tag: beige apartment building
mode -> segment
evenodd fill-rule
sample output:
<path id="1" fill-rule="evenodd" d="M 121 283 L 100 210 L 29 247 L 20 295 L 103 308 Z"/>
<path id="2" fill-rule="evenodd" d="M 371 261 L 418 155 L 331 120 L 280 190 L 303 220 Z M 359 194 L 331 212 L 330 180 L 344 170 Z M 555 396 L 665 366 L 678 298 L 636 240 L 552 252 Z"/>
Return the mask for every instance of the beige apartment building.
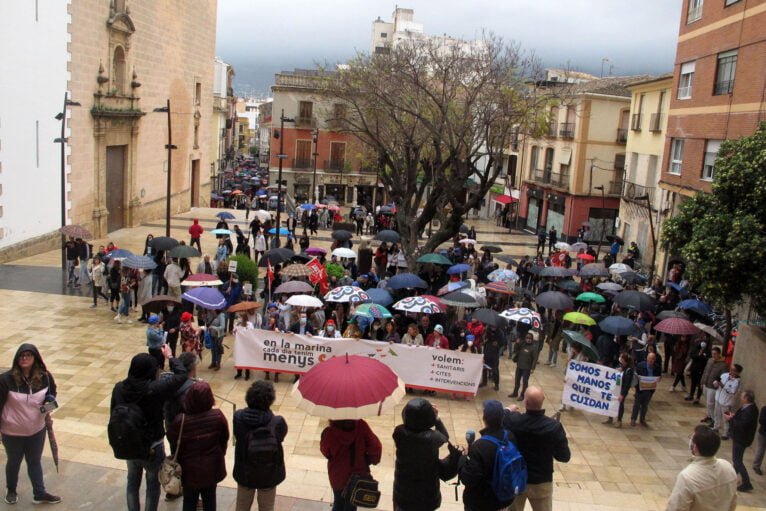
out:
<path id="1" fill-rule="evenodd" d="M 72 0 L 70 7 L 70 96 L 81 105 L 72 108 L 67 205 L 70 222 L 89 226 L 98 237 L 125 226 L 134 226 L 145 220 L 164 216 L 168 165 L 168 113 L 154 111 L 170 102 L 173 151 L 171 173 L 171 210 L 177 212 L 208 202 L 210 179 L 218 155 L 214 152 L 213 89 L 215 62 L 216 0 Z"/>
<path id="2" fill-rule="evenodd" d="M 672 73 L 662 75 L 635 83 L 628 87 L 632 94 L 628 129 L 620 132 L 621 139 L 627 139 L 624 178 L 619 215 L 619 233 L 627 245 L 635 241 L 640 251 L 640 263 L 647 272 L 651 272 L 652 264 L 655 263 L 654 275 L 662 257 L 657 246 L 660 230 L 661 195 L 658 185 L 661 173 L 672 84 Z"/>
<path id="3" fill-rule="evenodd" d="M 603 78 L 573 85 L 563 85 L 556 82 L 540 83 L 541 87 L 568 87 L 565 101 L 551 107 L 549 113 L 550 125 L 543 137 L 525 140 L 523 164 L 524 181 L 519 212 L 520 226 L 535 232 L 543 228 L 548 231 L 555 226 L 560 240 L 575 240 L 583 223 L 591 226 L 585 240 L 596 240 L 614 231 L 622 190 L 631 93 L 627 87 L 645 76 Z"/>

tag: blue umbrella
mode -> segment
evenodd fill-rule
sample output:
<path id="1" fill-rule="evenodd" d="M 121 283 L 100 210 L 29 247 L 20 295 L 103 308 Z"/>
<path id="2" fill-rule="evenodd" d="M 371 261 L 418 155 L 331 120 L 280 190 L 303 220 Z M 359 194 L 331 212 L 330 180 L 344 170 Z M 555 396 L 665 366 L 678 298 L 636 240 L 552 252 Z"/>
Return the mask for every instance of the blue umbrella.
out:
<path id="1" fill-rule="evenodd" d="M 682 310 L 690 310 L 702 315 L 706 316 L 712 313 L 713 311 L 711 307 L 703 302 L 697 299 L 689 299 L 681 301 L 678 305 L 678 308 Z"/>
<path id="2" fill-rule="evenodd" d="M 234 233 L 228 229 L 224 229 L 220 228 L 218 229 L 214 229 L 210 232 L 215 235 L 230 235 Z"/>
<path id="3" fill-rule="evenodd" d="M 223 211 L 225 212 L 219 212 L 216 216 L 221 219 L 224 220 L 235 219 L 236 217 L 232 213 Z"/>
<path id="4" fill-rule="evenodd" d="M 220 310 L 226 308 L 227 303 L 225 298 L 221 292 L 214 288 L 204 287 L 196 287 L 184 293 L 181 297 L 203 309 Z"/>
<path id="5" fill-rule="evenodd" d="M 260 189 L 256 191 L 256 195 L 259 196 L 264 196 L 268 195 L 268 192 L 264 189 Z"/>
<path id="6" fill-rule="evenodd" d="M 446 273 L 450 275 L 456 274 L 460 274 L 468 272 L 471 268 L 471 266 L 470 265 L 461 263 L 462 264 L 457 264 L 452 266 L 448 269 Z"/>
<path id="7" fill-rule="evenodd" d="M 113 260 L 120 259 L 124 259 L 134 254 L 128 250 L 122 249 L 114 249 L 106 256 Z"/>
<path id="8" fill-rule="evenodd" d="M 287 235 L 291 232 L 288 229 L 284 228 L 280 228 L 279 230 L 279 234 L 282 235 Z M 272 228 L 268 230 L 269 235 L 270 234 L 276 234 L 276 228 Z"/>
<path id="9" fill-rule="evenodd" d="M 601 321 L 599 324 L 600 329 L 605 332 L 615 335 L 621 336 L 622 335 L 633 335 L 640 336 L 641 332 L 638 326 L 633 321 L 626 317 L 620 316 L 609 316 Z"/>
<path id="10" fill-rule="evenodd" d="M 427 289 L 428 287 L 427 283 L 415 274 L 409 273 L 403 273 L 395 275 L 389 279 L 388 287 L 392 289 L 397 289 L 416 288 Z"/>
<path id="11" fill-rule="evenodd" d="M 152 270 L 157 267 L 157 263 L 149 256 L 137 255 L 129 255 L 123 262 L 123 266 L 128 268 L 137 269 Z"/>
<path id="12" fill-rule="evenodd" d="M 381 288 L 371 288 L 366 291 L 369 297 L 369 301 L 372 303 L 384 306 L 388 306 L 393 304 L 393 298 L 389 292 L 385 289 Z"/>
<path id="13" fill-rule="evenodd" d="M 301 209 L 308 210 L 312 210 L 316 209 L 316 206 L 313 204 L 301 204 L 300 207 Z"/>

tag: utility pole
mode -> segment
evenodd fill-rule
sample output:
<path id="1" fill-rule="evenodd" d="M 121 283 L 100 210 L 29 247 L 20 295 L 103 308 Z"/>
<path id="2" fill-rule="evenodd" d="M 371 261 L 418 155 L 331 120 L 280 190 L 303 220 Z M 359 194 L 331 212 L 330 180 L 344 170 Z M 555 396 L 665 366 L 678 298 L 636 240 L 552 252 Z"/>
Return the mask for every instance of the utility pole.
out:
<path id="1" fill-rule="evenodd" d="M 277 210 L 275 234 L 275 246 L 280 248 L 281 209 L 282 178 L 283 160 L 288 156 L 284 154 L 284 135 L 283 131 L 285 122 L 294 122 L 294 119 L 284 117 L 284 109 L 282 109 L 280 116 L 280 131 L 275 134 L 275 137 L 280 140 L 279 154 L 277 156 L 279 161 L 278 166 L 277 202 Z"/>
<path id="2" fill-rule="evenodd" d="M 319 155 L 318 147 L 319 129 L 315 128 L 313 132 L 313 136 L 314 150 L 313 155 L 313 168 L 312 191 L 312 203 L 317 204 L 316 184 L 317 160 Z"/>
<path id="3" fill-rule="evenodd" d="M 66 224 L 66 144 L 69 142 L 66 136 L 66 115 L 68 106 L 82 106 L 79 102 L 68 99 L 68 92 L 65 92 L 62 111 L 54 117 L 61 122 L 61 130 L 59 138 L 54 139 L 54 143 L 60 143 L 60 200 L 61 204 L 60 209 L 60 213 L 61 217 L 60 221 L 62 229 Z M 66 241 L 66 236 L 62 234 L 62 269 L 66 270 L 66 251 L 65 247 Z"/>

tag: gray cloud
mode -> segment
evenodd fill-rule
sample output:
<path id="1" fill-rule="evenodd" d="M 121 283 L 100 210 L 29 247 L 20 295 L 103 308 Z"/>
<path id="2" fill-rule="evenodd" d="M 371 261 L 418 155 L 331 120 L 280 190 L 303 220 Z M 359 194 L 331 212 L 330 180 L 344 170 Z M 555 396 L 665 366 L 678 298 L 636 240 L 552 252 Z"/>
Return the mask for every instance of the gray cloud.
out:
<path id="1" fill-rule="evenodd" d="M 534 51 L 546 66 L 557 67 L 569 64 L 574 69 L 599 74 L 602 58 L 608 58 L 615 74 L 661 73 L 672 69 L 681 7 L 681 0 L 644 0 L 637 2 L 617 0 L 411 0 L 398 5 L 415 9 L 415 20 L 424 24 L 426 33 L 475 39 L 484 29 L 521 44 L 524 49 Z M 220 0 L 218 6 L 217 54 L 235 67 L 236 75 L 235 88 L 267 92 L 276 71 L 298 67 L 311 68 L 318 62 L 341 62 L 354 55 L 355 51 L 369 51 L 371 22 L 378 17 L 389 21 L 395 3 L 378 0 L 351 0 L 263 2 L 248 0 Z"/>

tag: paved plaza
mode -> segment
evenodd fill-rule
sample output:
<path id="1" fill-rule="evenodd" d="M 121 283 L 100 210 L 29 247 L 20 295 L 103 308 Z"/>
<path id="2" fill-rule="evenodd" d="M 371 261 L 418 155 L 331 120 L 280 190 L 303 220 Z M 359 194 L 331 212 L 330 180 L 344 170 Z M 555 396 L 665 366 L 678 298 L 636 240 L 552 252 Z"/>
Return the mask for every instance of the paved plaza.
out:
<path id="1" fill-rule="evenodd" d="M 130 357 L 145 350 L 144 323 L 116 324 L 107 304 L 91 310 L 89 289 L 81 291 L 66 288 L 60 269 L 60 251 L 53 251 L 0 266 L 0 317 L 3 323 L 0 338 L 0 366 L 8 367 L 19 344 L 27 341 L 36 344 L 58 383 L 60 409 L 53 415 L 62 461 L 57 475 L 47 448 L 44 463 L 48 490 L 65 498 L 57 509 L 122 509 L 124 505 L 125 462 L 113 459 L 106 434 L 112 385 L 126 376 Z M 554 510 L 559 511 L 663 510 L 678 473 L 690 460 L 688 441 L 692 429 L 704 415 L 704 408 L 684 402 L 682 393 L 669 393 L 666 380 L 652 400 L 648 419 L 650 427 L 617 429 L 602 424 L 602 417 L 574 411 L 561 414 L 573 454 L 569 464 L 555 464 Z M 278 510 L 328 509 L 333 497 L 326 474 L 326 463 L 319 451 L 319 436 L 327 422 L 296 409 L 290 394 L 292 378 L 284 377 L 277 387 L 276 413 L 284 416 L 290 429 L 285 442 L 287 480 L 279 486 Z M 484 387 L 473 401 L 453 400 L 443 395 L 433 398 L 453 442 L 463 444 L 466 429 L 481 429 L 481 404 L 484 399 L 497 398 L 509 405 L 514 365 L 506 358 L 502 359 L 500 392 Z M 220 372 L 208 370 L 207 352 L 197 374 L 210 383 L 230 424 L 234 405 L 242 408 L 248 381 L 234 379 L 232 351 L 227 349 Z M 368 421 L 383 443 L 383 459 L 373 471 L 382 488 L 381 509 L 390 510 L 394 463 L 393 428 L 401 422 L 402 402 L 394 412 Z M 515 231 L 512 235 L 488 221 L 466 222 L 477 227 L 479 243 L 499 244 L 507 255 L 533 254 L 537 238 Z M 546 413 L 551 416 L 560 403 L 564 369 L 539 366 L 530 381 L 547 392 Z M 160 220 L 148 225 L 114 232 L 109 240 L 140 254 L 147 234 L 164 235 L 164 223 Z M 209 231 L 215 224 L 215 210 L 202 208 L 174 218 L 171 236 L 187 240 L 187 229 L 194 217 Z M 740 510 L 766 509 L 766 479 L 751 473 L 756 491 L 739 495 Z M 236 485 L 230 475 L 219 486 L 220 509 L 232 510 Z M 443 510 L 462 510 L 462 503 L 455 501 L 454 487 L 443 484 Z M 22 470 L 19 508 L 30 508 L 30 485 Z M 320 231 L 319 240 L 312 239 L 312 246 L 330 247 L 329 231 Z M 202 240 L 204 250 L 213 253 L 216 239 L 207 233 Z M 730 459 L 731 442 L 723 442 L 720 456 Z M 227 472 L 233 469 L 233 447 L 227 453 Z M 161 503 L 160 509 L 181 509 L 180 503 Z M 243 211 L 236 212 L 240 227 L 247 229 Z M 746 466 L 752 466 L 752 447 L 745 455 Z M 224 342 L 231 349 L 234 341 L 230 335 Z M 95 240 L 96 247 L 107 240 Z"/>

